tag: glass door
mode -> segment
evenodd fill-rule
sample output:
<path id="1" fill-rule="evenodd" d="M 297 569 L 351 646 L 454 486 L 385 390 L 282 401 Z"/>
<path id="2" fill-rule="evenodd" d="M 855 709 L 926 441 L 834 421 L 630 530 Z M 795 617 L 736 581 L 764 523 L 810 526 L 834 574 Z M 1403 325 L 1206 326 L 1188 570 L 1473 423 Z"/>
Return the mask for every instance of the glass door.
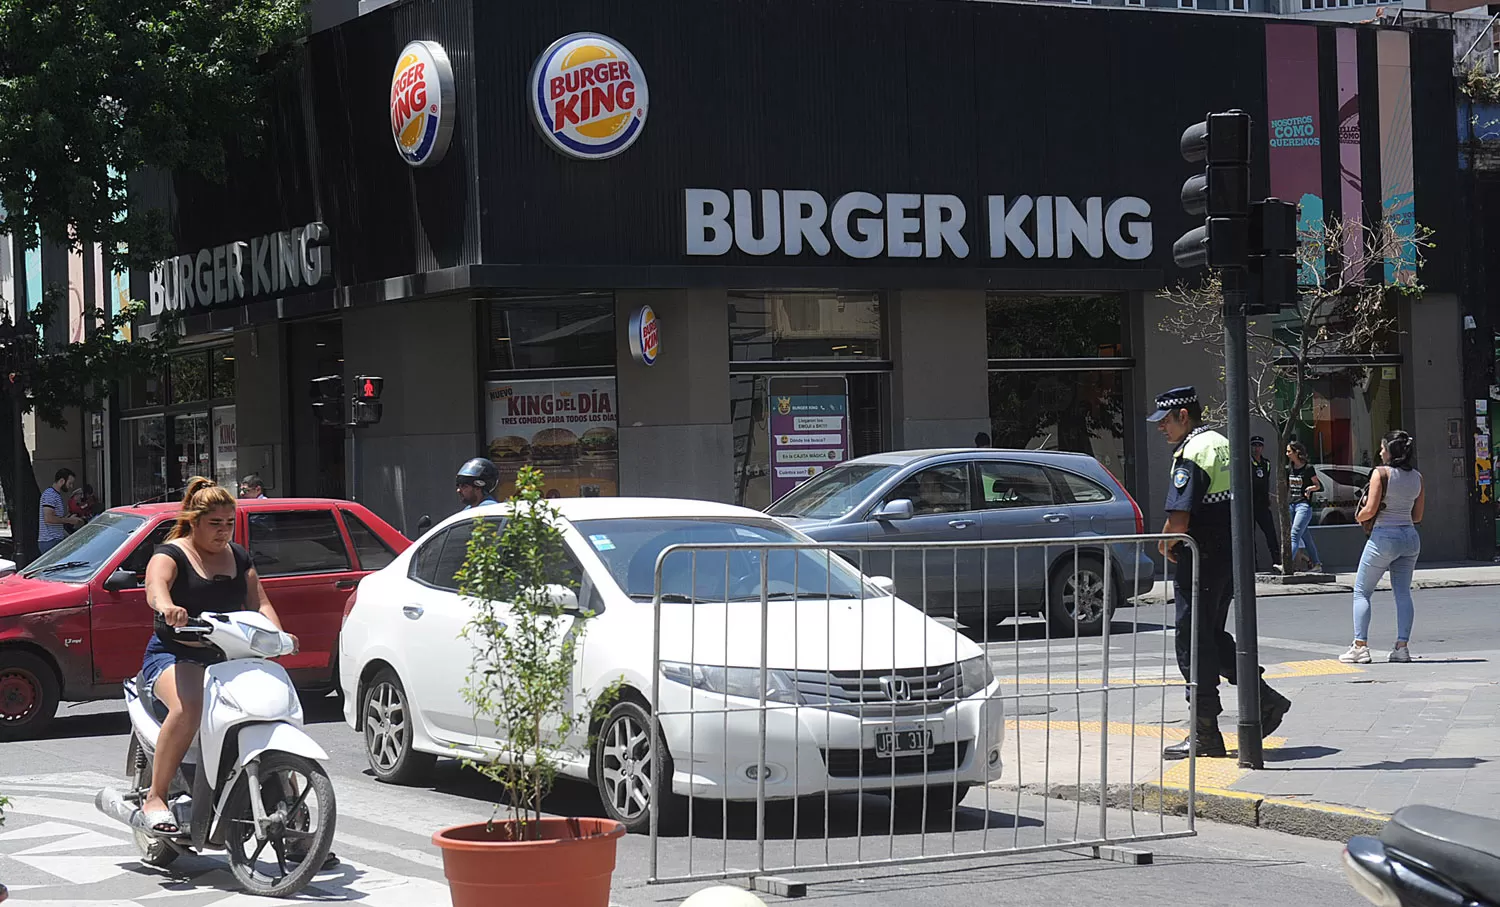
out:
<path id="1" fill-rule="evenodd" d="M 213 478 L 212 455 L 209 418 L 206 412 L 177 415 L 173 417 L 173 447 L 178 475 L 175 487 L 185 487 L 191 478 L 199 476 Z"/>

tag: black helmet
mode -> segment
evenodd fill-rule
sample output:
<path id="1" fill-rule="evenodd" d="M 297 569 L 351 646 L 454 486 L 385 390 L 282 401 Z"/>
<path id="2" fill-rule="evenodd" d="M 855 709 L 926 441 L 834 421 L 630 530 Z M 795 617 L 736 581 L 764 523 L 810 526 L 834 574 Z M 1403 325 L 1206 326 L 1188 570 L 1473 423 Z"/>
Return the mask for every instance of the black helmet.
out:
<path id="1" fill-rule="evenodd" d="M 499 475 L 498 470 L 490 460 L 482 458 L 474 458 L 463 464 L 456 475 L 457 484 L 464 485 L 472 485 L 487 492 L 491 492 L 497 487 Z"/>

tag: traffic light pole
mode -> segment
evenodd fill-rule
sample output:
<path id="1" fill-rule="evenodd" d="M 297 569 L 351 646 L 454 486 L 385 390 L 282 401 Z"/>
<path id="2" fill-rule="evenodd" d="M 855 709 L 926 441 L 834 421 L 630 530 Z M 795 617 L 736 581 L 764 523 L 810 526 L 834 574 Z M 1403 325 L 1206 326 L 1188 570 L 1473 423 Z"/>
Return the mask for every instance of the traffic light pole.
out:
<path id="1" fill-rule="evenodd" d="M 1231 462 L 1233 573 L 1236 609 L 1236 666 L 1238 710 L 1238 761 L 1239 767 L 1263 769 L 1257 613 L 1255 591 L 1255 558 L 1250 450 L 1247 323 L 1248 288 L 1244 269 L 1230 268 L 1223 272 L 1225 347 L 1225 382 Z"/>

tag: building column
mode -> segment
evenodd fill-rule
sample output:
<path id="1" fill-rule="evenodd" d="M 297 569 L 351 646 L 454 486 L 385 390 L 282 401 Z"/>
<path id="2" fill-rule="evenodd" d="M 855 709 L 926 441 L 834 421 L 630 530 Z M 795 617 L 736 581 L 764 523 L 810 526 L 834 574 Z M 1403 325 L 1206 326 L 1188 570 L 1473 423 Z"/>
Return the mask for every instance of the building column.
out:
<path id="1" fill-rule="evenodd" d="M 734 465 L 728 371 L 729 353 L 728 298 L 724 290 L 621 291 L 616 293 L 618 422 L 620 494 L 630 496 L 665 496 L 732 502 Z M 650 305 L 657 316 L 661 351 L 654 365 L 647 366 L 632 359 L 629 342 L 630 318 L 642 305 Z"/>
<path id="2" fill-rule="evenodd" d="M 1451 294 L 1430 294 L 1414 300 L 1402 299 L 1399 305 L 1401 328 L 1400 343 L 1403 362 L 1401 375 L 1402 427 L 1415 437 L 1417 466 L 1423 475 L 1427 518 L 1421 527 L 1423 561 L 1465 560 L 1470 556 L 1468 511 L 1471 504 L 1473 437 L 1467 431 L 1466 407 L 1472 412 L 1473 402 L 1463 399 L 1461 334 L 1462 320 L 1458 297 Z M 1450 448 L 1449 420 L 1458 420 L 1461 449 Z"/>
<path id="3" fill-rule="evenodd" d="M 972 446 L 976 433 L 991 431 L 988 385 L 987 321 L 984 291 L 901 290 L 889 293 L 887 331 L 893 366 L 891 399 L 892 449 L 912 449 Z"/>
<path id="4" fill-rule="evenodd" d="M 258 475 L 264 483 L 267 495 L 284 496 L 289 488 L 287 453 L 289 419 L 285 409 L 291 397 L 287 387 L 284 333 L 279 322 L 236 330 L 234 344 L 236 389 L 235 406 L 237 450 L 236 463 L 236 480 L 250 474 Z"/>

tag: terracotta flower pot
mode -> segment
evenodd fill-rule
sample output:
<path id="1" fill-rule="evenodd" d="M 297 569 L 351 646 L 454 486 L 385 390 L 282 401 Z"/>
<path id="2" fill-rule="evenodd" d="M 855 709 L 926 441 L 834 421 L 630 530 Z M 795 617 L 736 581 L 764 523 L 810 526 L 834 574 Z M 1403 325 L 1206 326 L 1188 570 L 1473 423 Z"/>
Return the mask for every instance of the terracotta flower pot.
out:
<path id="1" fill-rule="evenodd" d="M 542 818 L 536 840 L 517 841 L 510 834 L 512 822 L 496 822 L 488 831 L 485 823 L 461 825 L 435 832 L 433 842 L 441 849 L 454 907 L 504 907 L 510 905 L 546 905 L 550 907 L 608 907 L 612 873 L 615 866 L 617 840 L 626 833 L 622 824 L 599 818 Z"/>

